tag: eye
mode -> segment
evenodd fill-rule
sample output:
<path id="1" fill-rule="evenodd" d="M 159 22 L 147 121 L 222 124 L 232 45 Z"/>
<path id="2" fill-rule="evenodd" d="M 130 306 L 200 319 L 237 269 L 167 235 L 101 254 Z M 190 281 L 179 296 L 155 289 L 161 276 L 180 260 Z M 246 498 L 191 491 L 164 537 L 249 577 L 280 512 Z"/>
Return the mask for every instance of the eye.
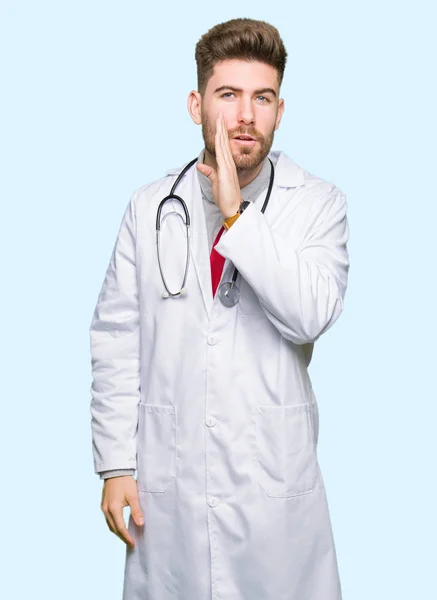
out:
<path id="1" fill-rule="evenodd" d="M 230 95 L 234 95 L 233 92 L 226 92 L 222 94 L 221 97 L 226 98 L 232 96 Z"/>
<path id="2" fill-rule="evenodd" d="M 270 100 L 268 97 L 264 96 L 258 96 L 258 99 L 262 99 L 263 103 L 267 103 L 271 101 Z"/>

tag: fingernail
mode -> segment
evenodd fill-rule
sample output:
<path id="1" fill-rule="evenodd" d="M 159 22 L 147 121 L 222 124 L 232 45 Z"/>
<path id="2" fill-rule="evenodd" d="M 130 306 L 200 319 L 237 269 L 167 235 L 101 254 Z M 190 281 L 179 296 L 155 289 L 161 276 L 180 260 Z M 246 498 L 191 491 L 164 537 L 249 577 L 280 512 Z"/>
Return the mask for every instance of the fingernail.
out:
<path id="1" fill-rule="evenodd" d="M 144 520 L 140 518 L 138 521 L 139 525 L 143 525 L 144 524 Z"/>

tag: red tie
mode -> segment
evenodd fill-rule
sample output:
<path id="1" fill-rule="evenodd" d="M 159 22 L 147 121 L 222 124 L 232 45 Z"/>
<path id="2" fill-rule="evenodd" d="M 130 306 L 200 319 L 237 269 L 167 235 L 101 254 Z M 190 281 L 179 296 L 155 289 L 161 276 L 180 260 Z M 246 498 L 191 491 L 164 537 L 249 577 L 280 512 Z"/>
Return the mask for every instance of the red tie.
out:
<path id="1" fill-rule="evenodd" d="M 210 257 L 211 271 L 212 287 L 213 297 L 215 296 L 216 290 L 220 281 L 222 274 L 224 264 L 226 259 L 215 250 L 215 247 L 224 231 L 224 227 L 222 226 L 218 233 L 216 238 L 214 242 Z"/>

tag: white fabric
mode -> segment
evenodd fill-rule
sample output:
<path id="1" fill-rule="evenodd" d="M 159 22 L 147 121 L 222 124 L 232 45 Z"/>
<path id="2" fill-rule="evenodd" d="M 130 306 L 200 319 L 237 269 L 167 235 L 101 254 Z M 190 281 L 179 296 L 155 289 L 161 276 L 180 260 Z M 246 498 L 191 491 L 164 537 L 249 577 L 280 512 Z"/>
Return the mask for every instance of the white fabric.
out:
<path id="1" fill-rule="evenodd" d="M 302 348 L 304 344 L 316 340 L 335 323 L 342 311 L 349 266 L 347 247 L 348 231 L 345 195 L 332 184 L 307 173 L 283 153 L 273 153 L 276 164 L 275 183 L 266 215 L 260 213 L 259 201 L 249 206 L 216 247 L 226 258 L 223 279 L 230 277 L 235 264 L 242 275 L 240 303 L 227 309 L 212 295 L 207 233 L 198 177 L 194 166 L 181 181 L 178 192 L 187 202 L 192 218 L 192 245 L 186 297 L 162 300 L 163 287 L 156 258 L 155 221 L 157 207 L 182 168 L 135 192 L 126 210 L 91 323 L 93 452 L 96 472 L 136 467 L 140 501 L 145 518 L 145 528 L 137 528 L 130 518 L 128 526 L 137 546 L 127 552 L 123 600 L 341 600 L 341 590 L 324 482 L 317 459 L 318 411 Z M 179 219 L 171 215 L 162 231 L 162 261 L 170 287 L 179 288 L 185 260 L 185 231 Z"/>

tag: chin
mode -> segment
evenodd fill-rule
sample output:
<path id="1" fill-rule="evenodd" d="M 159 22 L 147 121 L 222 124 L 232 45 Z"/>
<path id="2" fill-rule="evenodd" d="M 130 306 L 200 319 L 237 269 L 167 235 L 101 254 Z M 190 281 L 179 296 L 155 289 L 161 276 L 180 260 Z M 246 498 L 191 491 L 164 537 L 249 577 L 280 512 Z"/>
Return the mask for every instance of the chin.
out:
<path id="1" fill-rule="evenodd" d="M 237 154 L 233 154 L 233 157 L 237 170 L 251 170 L 259 166 L 264 159 L 259 152 L 255 153 L 251 153 L 251 149 L 243 149 L 243 151 Z"/>

